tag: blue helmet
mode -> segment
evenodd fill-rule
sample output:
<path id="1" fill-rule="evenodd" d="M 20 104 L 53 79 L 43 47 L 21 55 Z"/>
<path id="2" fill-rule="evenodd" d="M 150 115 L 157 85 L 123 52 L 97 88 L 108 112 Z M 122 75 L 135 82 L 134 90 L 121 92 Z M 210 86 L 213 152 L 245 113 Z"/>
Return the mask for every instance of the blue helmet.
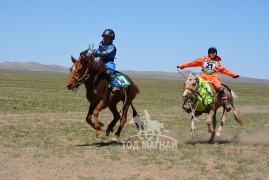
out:
<path id="1" fill-rule="evenodd" d="M 212 46 L 210 48 L 209 46 L 208 53 L 209 54 L 211 52 L 216 52 L 217 54 L 217 50 L 216 47 Z"/>
<path id="2" fill-rule="evenodd" d="M 111 29 L 106 29 L 102 34 L 102 38 L 103 36 L 107 36 L 111 37 L 112 40 L 116 39 L 115 38 L 115 34 L 113 30 Z"/>

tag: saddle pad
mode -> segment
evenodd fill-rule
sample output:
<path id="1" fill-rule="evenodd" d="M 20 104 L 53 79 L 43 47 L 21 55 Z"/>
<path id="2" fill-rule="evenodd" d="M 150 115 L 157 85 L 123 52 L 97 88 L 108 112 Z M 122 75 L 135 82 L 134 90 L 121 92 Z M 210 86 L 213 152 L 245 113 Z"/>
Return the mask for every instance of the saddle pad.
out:
<path id="1" fill-rule="evenodd" d="M 118 82 L 121 88 L 122 87 L 126 87 L 130 85 L 131 83 L 125 76 L 125 75 L 118 71 L 115 71 L 116 79 Z M 111 88 L 112 86 L 109 82 L 108 84 L 108 88 Z"/>
<path id="2" fill-rule="evenodd" d="M 130 85 L 131 83 L 126 77 L 125 75 L 118 71 L 115 72 L 116 78 L 117 80 L 120 85 L 120 87 L 125 87 Z"/>
<path id="3" fill-rule="evenodd" d="M 199 79 L 198 83 L 198 87 L 196 91 L 195 96 L 193 100 L 194 105 L 192 106 L 196 107 L 197 112 L 198 111 L 202 111 L 209 105 L 213 103 L 214 99 L 214 98 L 211 87 L 210 88 L 209 84 L 200 77 L 198 77 Z"/>

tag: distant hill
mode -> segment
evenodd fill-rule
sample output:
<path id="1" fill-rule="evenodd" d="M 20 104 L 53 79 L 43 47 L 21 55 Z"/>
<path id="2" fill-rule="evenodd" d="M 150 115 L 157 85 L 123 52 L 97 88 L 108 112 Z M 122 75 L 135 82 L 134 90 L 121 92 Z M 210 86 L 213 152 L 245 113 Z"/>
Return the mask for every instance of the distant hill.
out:
<path id="1" fill-rule="evenodd" d="M 33 71 L 38 72 L 59 73 L 69 73 L 69 68 L 60 66 L 58 65 L 44 65 L 39 63 L 33 62 L 0 62 L 0 69 L 20 71 Z M 151 71 L 135 71 L 121 70 L 123 73 L 128 75 L 133 78 L 146 79 L 155 79 L 180 80 L 184 81 L 185 79 L 182 75 L 177 72 L 173 72 Z M 221 81 L 225 83 L 235 83 L 256 84 L 269 84 L 269 80 L 261 79 L 246 77 L 241 77 L 240 75 L 240 78 L 234 79 L 228 76 L 221 74 L 219 74 Z M 197 74 L 197 72 L 193 72 L 188 70 L 185 70 L 181 72 L 187 77 L 191 73 Z"/>
<path id="2" fill-rule="evenodd" d="M 12 70 L 27 71 L 37 71 L 54 72 L 67 73 L 69 72 L 67 67 L 63 67 L 58 65 L 44 65 L 39 63 L 33 62 L 3 62 L 1 63 L 0 64 L 0 69 Z"/>

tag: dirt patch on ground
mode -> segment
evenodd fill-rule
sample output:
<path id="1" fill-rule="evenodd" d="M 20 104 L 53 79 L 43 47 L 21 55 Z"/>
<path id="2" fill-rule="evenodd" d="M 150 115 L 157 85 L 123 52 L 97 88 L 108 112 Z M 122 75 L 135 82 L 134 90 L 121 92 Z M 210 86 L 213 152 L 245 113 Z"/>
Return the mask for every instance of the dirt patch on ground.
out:
<path id="1" fill-rule="evenodd" d="M 252 106 L 242 106 L 236 107 L 240 112 L 249 113 L 269 113 L 269 105 L 259 105 L 255 106 L 251 105 Z"/>
<path id="2" fill-rule="evenodd" d="M 247 144 L 269 144 L 269 123 L 265 125 L 264 129 L 258 130 L 256 132 L 240 134 L 239 136 L 233 138 L 232 140 L 235 142 Z"/>
<path id="3" fill-rule="evenodd" d="M 250 134 L 241 134 L 237 137 L 231 138 L 228 142 L 218 137 L 215 144 L 207 144 L 208 140 L 209 134 L 203 134 L 197 137 L 196 141 L 192 140 L 189 135 L 176 130 L 171 130 L 163 134 L 177 140 L 178 145 L 176 150 L 136 150 L 124 148 L 122 144 L 98 143 L 90 138 L 94 135 L 94 131 L 86 125 L 85 118 L 86 112 L 78 113 L 25 114 L 23 115 L 13 114 L 0 114 L 0 125 L 4 129 L 10 127 L 9 134 L 2 134 L 0 137 L 1 142 L 0 151 L 0 179 L 209 179 L 213 178 L 224 179 L 242 179 L 242 172 L 248 173 L 250 179 L 269 178 L 266 166 L 269 155 L 268 146 L 263 144 L 268 144 L 269 130 L 269 124 L 263 129 Z M 250 109 L 256 109 L 255 113 L 260 112 L 268 112 L 268 106 L 256 107 L 248 106 L 246 107 L 240 107 L 241 112 L 251 112 Z M 174 117 L 171 113 L 166 116 L 162 115 L 162 119 L 166 119 L 165 122 Z M 36 137 L 44 131 L 51 131 L 44 136 Z M 82 124 L 84 129 L 80 130 L 77 126 L 78 122 Z M 34 128 L 33 133 L 28 132 L 26 127 Z M 110 119 L 110 115 L 102 115 L 103 119 Z M 17 127 L 24 128 L 22 132 L 16 132 Z"/>

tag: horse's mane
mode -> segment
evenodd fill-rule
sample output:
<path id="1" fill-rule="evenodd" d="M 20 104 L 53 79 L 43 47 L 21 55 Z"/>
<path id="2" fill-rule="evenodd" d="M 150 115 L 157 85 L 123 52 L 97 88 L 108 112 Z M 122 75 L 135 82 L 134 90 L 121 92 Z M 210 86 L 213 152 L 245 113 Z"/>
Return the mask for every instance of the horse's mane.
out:
<path id="1" fill-rule="evenodd" d="M 90 55 L 92 56 L 87 57 L 86 54 L 88 51 L 89 50 L 86 50 L 80 53 L 81 58 L 83 54 L 84 55 L 84 59 L 81 60 L 88 61 L 90 66 L 91 70 L 95 71 L 99 71 L 101 73 L 105 72 L 106 70 L 105 66 L 101 64 L 97 61 L 94 60 L 94 56 Z"/>
<path id="2" fill-rule="evenodd" d="M 105 66 L 99 63 L 98 61 L 94 60 L 94 57 L 90 56 L 91 57 L 86 57 L 83 59 L 80 60 L 87 61 L 89 70 L 90 73 L 89 73 L 92 78 L 94 85 L 97 85 L 100 81 L 101 80 L 105 78 L 107 78 L 106 70 L 107 70 Z"/>
<path id="3" fill-rule="evenodd" d="M 96 72 L 100 72 L 98 73 L 101 74 L 105 73 L 106 69 L 106 67 L 97 61 L 93 59 L 92 58 L 89 62 L 91 67 L 90 67 L 92 71 Z"/>

